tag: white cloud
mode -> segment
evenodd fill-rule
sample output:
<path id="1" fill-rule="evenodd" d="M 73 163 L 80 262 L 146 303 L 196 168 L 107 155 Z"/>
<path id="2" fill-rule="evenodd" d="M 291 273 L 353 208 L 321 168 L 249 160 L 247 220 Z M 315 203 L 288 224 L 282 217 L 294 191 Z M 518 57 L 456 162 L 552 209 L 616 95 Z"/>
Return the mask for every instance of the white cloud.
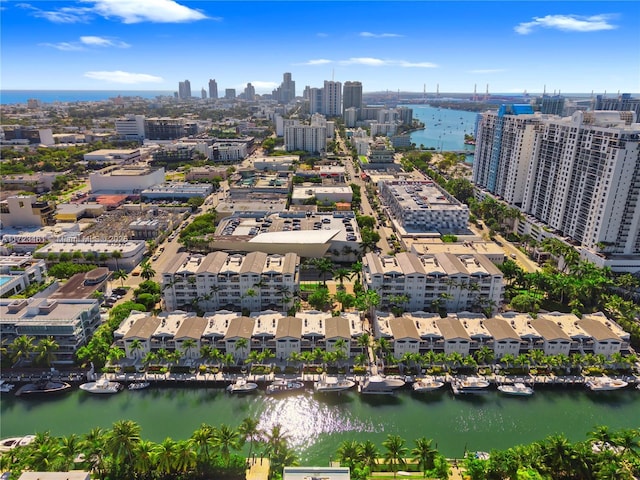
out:
<path id="1" fill-rule="evenodd" d="M 183 23 L 201 20 L 209 18 L 199 10 L 189 8 L 172 0 L 84 0 L 94 4 L 93 9 L 96 13 L 106 18 L 110 18 L 115 17 L 121 19 L 125 24 L 129 24 L 145 22 L 162 23 Z"/>
<path id="2" fill-rule="evenodd" d="M 128 48 L 130 45 L 115 38 L 111 38 L 95 36 L 81 36 L 79 41 L 73 42 L 45 43 L 38 44 L 41 46 L 51 47 L 63 51 L 78 51 L 87 50 L 87 47 L 103 47 Z"/>
<path id="3" fill-rule="evenodd" d="M 255 80 L 250 82 L 257 90 L 271 90 L 278 87 L 279 83 L 276 82 L 264 81 Z"/>
<path id="4" fill-rule="evenodd" d="M 377 67 L 392 66 L 406 68 L 438 68 L 436 64 L 428 62 L 410 62 L 403 60 L 381 59 L 370 57 L 355 57 L 347 60 L 343 60 L 339 62 L 342 65 L 361 65 Z"/>
<path id="5" fill-rule="evenodd" d="M 127 84 L 154 83 L 160 83 L 164 81 L 161 77 L 148 74 L 119 71 L 89 71 L 84 74 L 85 77 L 112 83 Z"/>
<path id="6" fill-rule="evenodd" d="M 16 5 L 18 7 L 31 10 L 33 15 L 38 18 L 43 18 L 55 23 L 85 23 L 89 21 L 91 17 L 92 9 L 83 7 L 64 7 L 57 10 L 48 11 L 33 6 L 27 3 L 21 3 Z"/>
<path id="7" fill-rule="evenodd" d="M 310 66 L 324 65 L 332 63 L 332 61 L 328 59 L 313 59 L 306 62 L 295 64 L 293 65 Z"/>
<path id="8" fill-rule="evenodd" d="M 125 42 L 120 41 L 114 38 L 101 37 L 97 36 L 81 36 L 80 40 L 83 44 L 91 46 L 104 47 L 108 47 L 127 48 L 131 46 Z"/>
<path id="9" fill-rule="evenodd" d="M 81 0 L 83 3 L 92 5 L 85 7 L 65 7 L 54 10 L 44 10 L 27 3 L 21 3 L 16 6 L 31 10 L 34 17 L 43 18 L 55 23 L 86 23 L 96 14 L 109 19 L 116 18 L 127 24 L 146 22 L 161 23 L 183 23 L 206 19 L 221 20 L 216 17 L 208 17 L 199 10 L 190 8 L 180 4 L 173 0 Z"/>
<path id="10" fill-rule="evenodd" d="M 42 46 L 49 47 L 64 51 L 81 51 L 86 49 L 83 46 L 77 42 L 61 42 L 57 43 L 41 43 L 37 45 Z"/>
<path id="11" fill-rule="evenodd" d="M 478 69 L 474 70 L 471 70 L 467 73 L 474 74 L 487 74 L 500 73 L 506 71 L 505 69 Z"/>
<path id="12" fill-rule="evenodd" d="M 324 38 L 329 37 L 329 34 L 322 32 L 320 32 L 316 34 L 319 37 Z"/>
<path id="13" fill-rule="evenodd" d="M 404 37 L 404 35 L 392 33 L 385 33 L 377 34 L 369 32 L 361 32 L 360 31 L 359 36 L 367 38 L 395 38 Z"/>
<path id="14" fill-rule="evenodd" d="M 513 29 L 519 34 L 526 35 L 531 33 L 538 28 L 544 28 L 555 29 L 563 31 L 588 32 L 617 29 L 617 26 L 608 22 L 615 16 L 607 14 L 601 14 L 587 17 L 575 15 L 549 15 L 542 17 L 534 17 L 534 21 L 521 23 Z"/>

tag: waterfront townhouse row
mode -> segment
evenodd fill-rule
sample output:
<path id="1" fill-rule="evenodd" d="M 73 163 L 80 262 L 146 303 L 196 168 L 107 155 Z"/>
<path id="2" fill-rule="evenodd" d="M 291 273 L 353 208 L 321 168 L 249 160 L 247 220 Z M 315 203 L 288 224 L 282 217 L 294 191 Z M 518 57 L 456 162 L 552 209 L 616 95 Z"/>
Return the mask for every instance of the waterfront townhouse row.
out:
<path id="1" fill-rule="evenodd" d="M 147 312 L 133 311 L 114 333 L 115 345 L 124 349 L 127 358 L 141 360 L 150 352 L 157 352 L 161 349 L 180 352 L 185 359 L 201 358 L 201 348 L 206 345 L 216 349 L 222 354 L 231 353 L 236 361 L 244 361 L 252 351 L 271 351 L 279 361 L 287 359 L 295 352 L 312 351 L 317 348 L 334 351 L 344 346 L 344 353 L 348 358 L 355 352 L 362 353 L 362 348 L 358 346 L 358 339 L 364 333 L 359 312 L 348 312 L 336 317 L 329 312 L 311 311 L 298 312 L 294 317 L 270 310 L 253 313 L 249 316 L 244 316 L 237 312 L 222 310 L 214 313 L 206 313 L 203 318 L 183 311 L 165 312 L 153 317 Z"/>
<path id="2" fill-rule="evenodd" d="M 419 255 L 413 253 L 404 252 L 391 256 L 379 256 L 369 252 L 363 259 L 363 283 L 366 289 L 379 292 L 382 307 L 399 306 L 409 311 L 428 310 L 443 308 L 448 312 L 485 309 L 493 311 L 501 304 L 504 291 L 503 274 L 485 255 L 479 254 L 458 255 L 446 253 Z"/>
<path id="3" fill-rule="evenodd" d="M 74 355 L 78 348 L 86 344 L 95 330 L 100 325 L 100 309 L 98 301 L 94 299 L 36 298 L 28 299 L 0 299 L 0 336 L 6 345 L 10 345 L 16 338 L 24 335 L 33 338 L 34 347 L 42 340 L 50 338 L 56 342 L 59 346 L 55 353 L 54 363 L 71 364 L 74 360 Z"/>
<path id="4" fill-rule="evenodd" d="M 447 354 L 456 352 L 465 357 L 486 346 L 493 351 L 495 359 L 510 354 L 514 356 L 540 349 L 545 355 L 595 354 L 601 354 L 608 357 L 617 352 L 628 352 L 630 336 L 621 327 L 601 313 L 586 315 L 580 318 L 572 314 L 555 312 L 540 314 L 535 318 L 525 313 L 505 312 L 488 319 L 480 314 L 462 312 L 442 318 L 437 314 L 418 311 L 397 317 L 390 313 L 377 312 L 374 324 L 375 337 L 389 340 L 394 357 L 400 358 L 407 353 L 443 352 Z"/>
<path id="5" fill-rule="evenodd" d="M 268 255 L 262 252 L 252 252 L 245 255 L 216 252 L 205 255 L 178 254 L 175 259 L 162 274 L 162 293 L 166 310 L 198 308 L 203 311 L 212 311 L 224 308 L 235 310 L 246 309 L 250 311 L 258 311 L 271 308 L 286 311 L 291 305 L 293 294 L 299 287 L 299 274 L 300 258 L 294 253 Z"/>

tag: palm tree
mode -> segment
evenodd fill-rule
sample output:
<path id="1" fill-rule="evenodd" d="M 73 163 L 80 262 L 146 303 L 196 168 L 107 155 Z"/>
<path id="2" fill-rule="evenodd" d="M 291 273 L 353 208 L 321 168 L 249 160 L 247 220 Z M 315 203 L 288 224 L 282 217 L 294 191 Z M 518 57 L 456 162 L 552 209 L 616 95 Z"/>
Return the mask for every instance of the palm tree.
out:
<path id="1" fill-rule="evenodd" d="M 128 275 L 126 271 L 122 269 L 117 269 L 119 270 L 115 270 L 112 274 L 112 278 L 115 280 L 120 280 L 121 282 L 121 286 L 124 287 L 124 281 L 128 279 Z"/>
<path id="2" fill-rule="evenodd" d="M 138 352 L 142 351 L 144 349 L 144 345 L 140 339 L 135 339 L 130 343 L 129 348 L 129 350 L 134 358 L 138 358 Z"/>
<path id="3" fill-rule="evenodd" d="M 116 271 L 119 270 L 118 260 L 122 258 L 122 252 L 119 250 L 115 250 L 111 253 L 111 257 L 116 261 Z"/>
<path id="4" fill-rule="evenodd" d="M 250 443 L 248 458 L 251 458 L 253 448 L 255 443 L 263 432 L 258 427 L 260 421 L 250 417 L 246 417 L 242 422 L 238 428 L 238 432 L 241 436 L 243 440 L 243 443 L 248 440 Z"/>
<path id="5" fill-rule="evenodd" d="M 107 358 L 109 362 L 113 365 L 126 356 L 126 354 L 124 350 L 120 348 L 116 347 L 110 349 L 108 355 L 107 353 Z"/>
<path id="6" fill-rule="evenodd" d="M 415 446 L 411 452 L 412 458 L 417 461 L 418 464 L 423 472 L 423 476 L 426 477 L 426 471 L 434 468 L 434 461 L 438 451 L 432 446 L 433 440 L 422 437 L 415 440 Z"/>
<path id="7" fill-rule="evenodd" d="M 484 346 L 475 352 L 475 356 L 478 362 L 478 364 L 485 365 L 488 363 L 492 362 L 494 358 L 494 354 L 493 350 L 486 346 Z"/>
<path id="8" fill-rule="evenodd" d="M 80 443 L 81 449 L 84 455 L 89 470 L 96 472 L 99 478 L 103 478 L 106 476 L 105 467 L 105 455 L 106 433 L 99 427 L 95 427 L 86 434 L 83 437 Z"/>
<path id="9" fill-rule="evenodd" d="M 129 420 L 122 420 L 114 423 L 112 429 L 106 435 L 105 449 L 107 454 L 111 456 L 115 464 L 114 469 L 120 478 L 131 478 L 132 471 L 135 458 L 135 451 L 141 439 L 140 435 L 141 429 L 137 423 Z"/>
<path id="10" fill-rule="evenodd" d="M 11 354 L 12 359 L 16 364 L 22 360 L 28 360 L 35 349 L 33 342 L 35 338 L 25 335 L 21 335 L 13 340 L 13 342 L 9 345 L 8 349 Z"/>
<path id="11" fill-rule="evenodd" d="M 74 462 L 76 458 L 81 452 L 81 443 L 79 438 L 76 434 L 72 434 L 68 436 L 62 437 L 61 442 L 61 450 L 60 452 L 64 459 L 63 462 L 63 470 L 67 471 L 73 468 Z"/>
<path id="12" fill-rule="evenodd" d="M 375 466 L 378 458 L 379 454 L 378 450 L 375 444 L 369 440 L 367 440 L 361 445 L 360 456 L 361 460 L 365 466 L 371 469 Z"/>
<path id="13" fill-rule="evenodd" d="M 202 472 L 210 463 L 212 450 L 215 449 L 215 443 L 214 439 L 215 429 L 210 425 L 203 423 L 198 429 L 194 431 L 191 437 L 191 440 L 196 448 L 197 458 L 197 462 Z"/>
<path id="14" fill-rule="evenodd" d="M 222 424 L 214 433 L 214 444 L 219 452 L 226 465 L 228 466 L 230 461 L 230 454 L 232 450 L 238 450 L 240 447 L 240 435 L 238 431 L 224 424 Z"/>
<path id="15" fill-rule="evenodd" d="M 156 272 L 151 265 L 148 259 L 144 259 L 140 264 L 141 270 L 140 276 L 144 279 L 146 280 L 150 280 L 155 277 L 156 273 Z"/>
<path id="16" fill-rule="evenodd" d="M 362 280 L 362 270 L 363 266 L 361 261 L 357 261 L 352 264 L 350 270 L 351 270 L 352 278 L 355 277 L 357 282 Z"/>
<path id="17" fill-rule="evenodd" d="M 346 268 L 342 267 L 337 269 L 336 269 L 333 274 L 333 278 L 338 280 L 339 282 L 339 288 L 344 291 L 344 280 L 348 279 L 351 275 L 351 271 Z"/>
<path id="18" fill-rule="evenodd" d="M 46 337 L 48 338 L 41 339 L 37 345 L 36 350 L 38 353 L 37 358 L 38 362 L 42 362 L 48 367 L 50 366 L 54 358 L 55 353 L 59 350 L 59 344 L 51 337 Z"/>
<path id="19" fill-rule="evenodd" d="M 407 452 L 407 448 L 405 446 L 405 441 L 401 436 L 389 434 L 386 439 L 382 443 L 382 445 L 386 450 L 384 457 L 385 459 L 385 463 L 390 464 L 395 478 L 397 469 L 396 468 L 397 465 L 403 465 L 406 463 L 405 456 Z"/>
<path id="20" fill-rule="evenodd" d="M 173 476 L 176 472 L 176 442 L 168 437 L 165 440 L 155 446 L 152 453 L 152 457 L 156 466 L 156 471 L 167 476 Z"/>
<path id="21" fill-rule="evenodd" d="M 175 457 L 174 460 L 174 468 L 178 474 L 184 474 L 192 471 L 197 466 L 197 456 L 196 452 L 192 447 L 191 442 L 187 440 L 183 440 L 177 442 L 174 448 Z"/>
<path id="22" fill-rule="evenodd" d="M 156 456 L 154 452 L 156 447 L 156 443 L 147 440 L 141 439 L 137 445 L 135 451 L 135 459 L 133 467 L 133 470 L 138 478 L 148 478 L 150 477 L 149 473 L 156 470 L 155 458 Z"/>
<path id="23" fill-rule="evenodd" d="M 247 338 L 239 338 L 235 343 L 234 350 L 236 354 L 235 357 L 240 358 L 244 356 L 249 345 L 249 342 Z"/>
<path id="24" fill-rule="evenodd" d="M 191 338 L 187 339 L 183 340 L 181 344 L 181 348 L 185 357 L 190 357 L 191 350 L 195 347 L 197 346 L 197 341 Z"/>
<path id="25" fill-rule="evenodd" d="M 359 462 L 361 457 L 361 446 L 359 442 L 355 440 L 346 440 L 341 442 L 336 452 L 337 459 L 340 463 L 341 466 L 347 466 L 352 472 L 356 466 Z"/>
<path id="26" fill-rule="evenodd" d="M 315 258 L 307 260 L 305 264 L 305 268 L 314 268 L 318 271 L 320 279 L 326 287 L 326 274 L 332 272 L 335 266 L 331 260 L 327 258 L 321 257 L 323 258 Z"/>

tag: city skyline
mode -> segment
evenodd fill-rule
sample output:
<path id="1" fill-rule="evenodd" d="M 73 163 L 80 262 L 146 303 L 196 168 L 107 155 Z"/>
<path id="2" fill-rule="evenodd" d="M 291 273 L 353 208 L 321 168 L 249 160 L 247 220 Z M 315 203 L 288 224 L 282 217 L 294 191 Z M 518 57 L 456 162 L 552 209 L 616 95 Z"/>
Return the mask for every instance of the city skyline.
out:
<path id="1" fill-rule="evenodd" d="M 391 90 L 412 91 L 470 92 L 474 89 L 499 93 L 546 93 L 639 92 L 640 59 L 637 54 L 639 13 L 634 2 L 283 2 L 228 2 L 153 0 L 143 2 L 116 0 L 88 0 L 80 2 L 2 2 L 2 89 L 153 90 L 177 91 L 178 82 L 189 78 L 194 93 L 207 88 L 209 79 L 215 78 L 220 92 L 232 87 L 241 92 L 251 82 L 258 94 L 270 93 L 281 84 L 283 72 L 291 72 L 299 96 L 306 85 L 320 88 L 325 80 L 362 82 L 364 92 Z"/>

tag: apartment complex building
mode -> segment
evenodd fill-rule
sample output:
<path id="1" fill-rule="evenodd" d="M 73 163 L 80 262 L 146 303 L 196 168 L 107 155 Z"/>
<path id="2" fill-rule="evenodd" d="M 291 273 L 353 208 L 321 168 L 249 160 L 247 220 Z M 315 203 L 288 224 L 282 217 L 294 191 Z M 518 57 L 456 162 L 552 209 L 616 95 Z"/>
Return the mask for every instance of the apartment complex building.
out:
<path id="1" fill-rule="evenodd" d="M 465 230 L 468 224 L 469 212 L 468 206 L 460 202 L 432 181 L 412 181 L 399 180 L 395 181 L 383 181 L 379 182 L 380 195 L 391 218 L 407 230 L 416 231 L 437 231 L 443 233 Z"/>
<path id="2" fill-rule="evenodd" d="M 614 322 L 601 313 L 585 315 L 581 318 L 569 313 L 552 312 L 540 314 L 535 318 L 526 313 L 504 312 L 488 319 L 480 314 L 465 312 L 453 313 L 442 319 L 439 314 L 417 311 L 397 317 L 391 313 L 377 312 L 373 324 L 375 337 L 388 339 L 395 358 L 400 358 L 406 353 L 442 352 L 446 354 L 457 353 L 463 356 L 471 355 L 484 347 L 489 348 L 497 359 L 509 354 L 515 357 L 538 349 L 546 355 L 601 354 L 607 357 L 619 352 L 630 352 L 630 335 Z"/>
<path id="3" fill-rule="evenodd" d="M 286 151 L 300 150 L 315 153 L 322 153 L 326 151 L 327 143 L 327 127 L 314 125 L 301 125 L 291 125 L 284 127 L 284 143 Z"/>
<path id="4" fill-rule="evenodd" d="M 62 299 L 33 298 L 29 299 L 0 299 L 0 330 L 3 340 L 10 344 L 15 338 L 24 335 L 34 338 L 34 345 L 43 339 L 51 337 L 60 347 L 55 354 L 54 363 L 63 363 L 70 364 L 74 362 L 74 355 L 77 349 L 86 343 L 100 323 L 100 312 L 98 300 L 92 299 Z"/>
<path id="5" fill-rule="evenodd" d="M 178 255 L 162 274 L 162 292 L 166 310 L 186 309 L 196 307 L 204 311 L 212 311 L 224 308 L 235 310 L 245 309 L 256 311 L 271 308 L 286 311 L 290 306 L 294 292 L 299 286 L 299 257 L 291 252 L 285 255 L 271 255 L 261 252 L 252 252 L 245 255 L 215 252 L 207 255 L 192 255 L 185 253 Z"/>
<path id="6" fill-rule="evenodd" d="M 640 128 L 634 112 L 604 111 L 576 112 L 570 117 L 521 114 L 516 110 L 503 107 L 497 112 L 484 113 L 479 122 L 473 177 L 476 184 L 542 222 L 558 234 L 569 238 L 591 252 L 600 252 L 603 264 L 617 256 L 640 256 L 640 141 Z"/>
<path id="7" fill-rule="evenodd" d="M 487 258 L 480 254 L 455 255 L 446 253 L 439 253 L 431 255 L 418 255 L 413 253 L 404 252 L 391 256 L 380 256 L 373 253 L 367 253 L 363 259 L 363 284 L 367 290 L 376 291 L 380 296 L 380 306 L 389 307 L 394 305 L 413 311 L 443 308 L 450 312 L 489 308 L 493 310 L 501 304 L 504 291 L 502 272 Z"/>
<path id="8" fill-rule="evenodd" d="M 201 317 L 182 311 L 164 312 L 155 317 L 146 312 L 133 311 L 114 333 L 115 345 L 125 350 L 127 358 L 140 359 L 150 352 L 156 352 L 161 349 L 180 352 L 185 358 L 200 358 L 200 347 L 206 345 L 219 350 L 222 354 L 231 353 L 237 362 L 245 360 L 252 350 L 259 351 L 270 350 L 278 360 L 286 360 L 293 354 L 321 348 L 331 352 L 337 350 L 336 342 L 342 340 L 345 355 L 349 357 L 363 351 L 358 345 L 358 339 L 364 332 L 358 312 L 343 313 L 339 316 L 332 316 L 331 312 L 307 311 L 298 312 L 294 318 L 272 310 L 254 312 L 249 316 L 243 316 L 237 312 L 222 310 Z M 184 347 L 185 340 L 193 340 L 192 348 Z M 239 343 L 240 340 L 246 340 L 246 347 Z"/>

